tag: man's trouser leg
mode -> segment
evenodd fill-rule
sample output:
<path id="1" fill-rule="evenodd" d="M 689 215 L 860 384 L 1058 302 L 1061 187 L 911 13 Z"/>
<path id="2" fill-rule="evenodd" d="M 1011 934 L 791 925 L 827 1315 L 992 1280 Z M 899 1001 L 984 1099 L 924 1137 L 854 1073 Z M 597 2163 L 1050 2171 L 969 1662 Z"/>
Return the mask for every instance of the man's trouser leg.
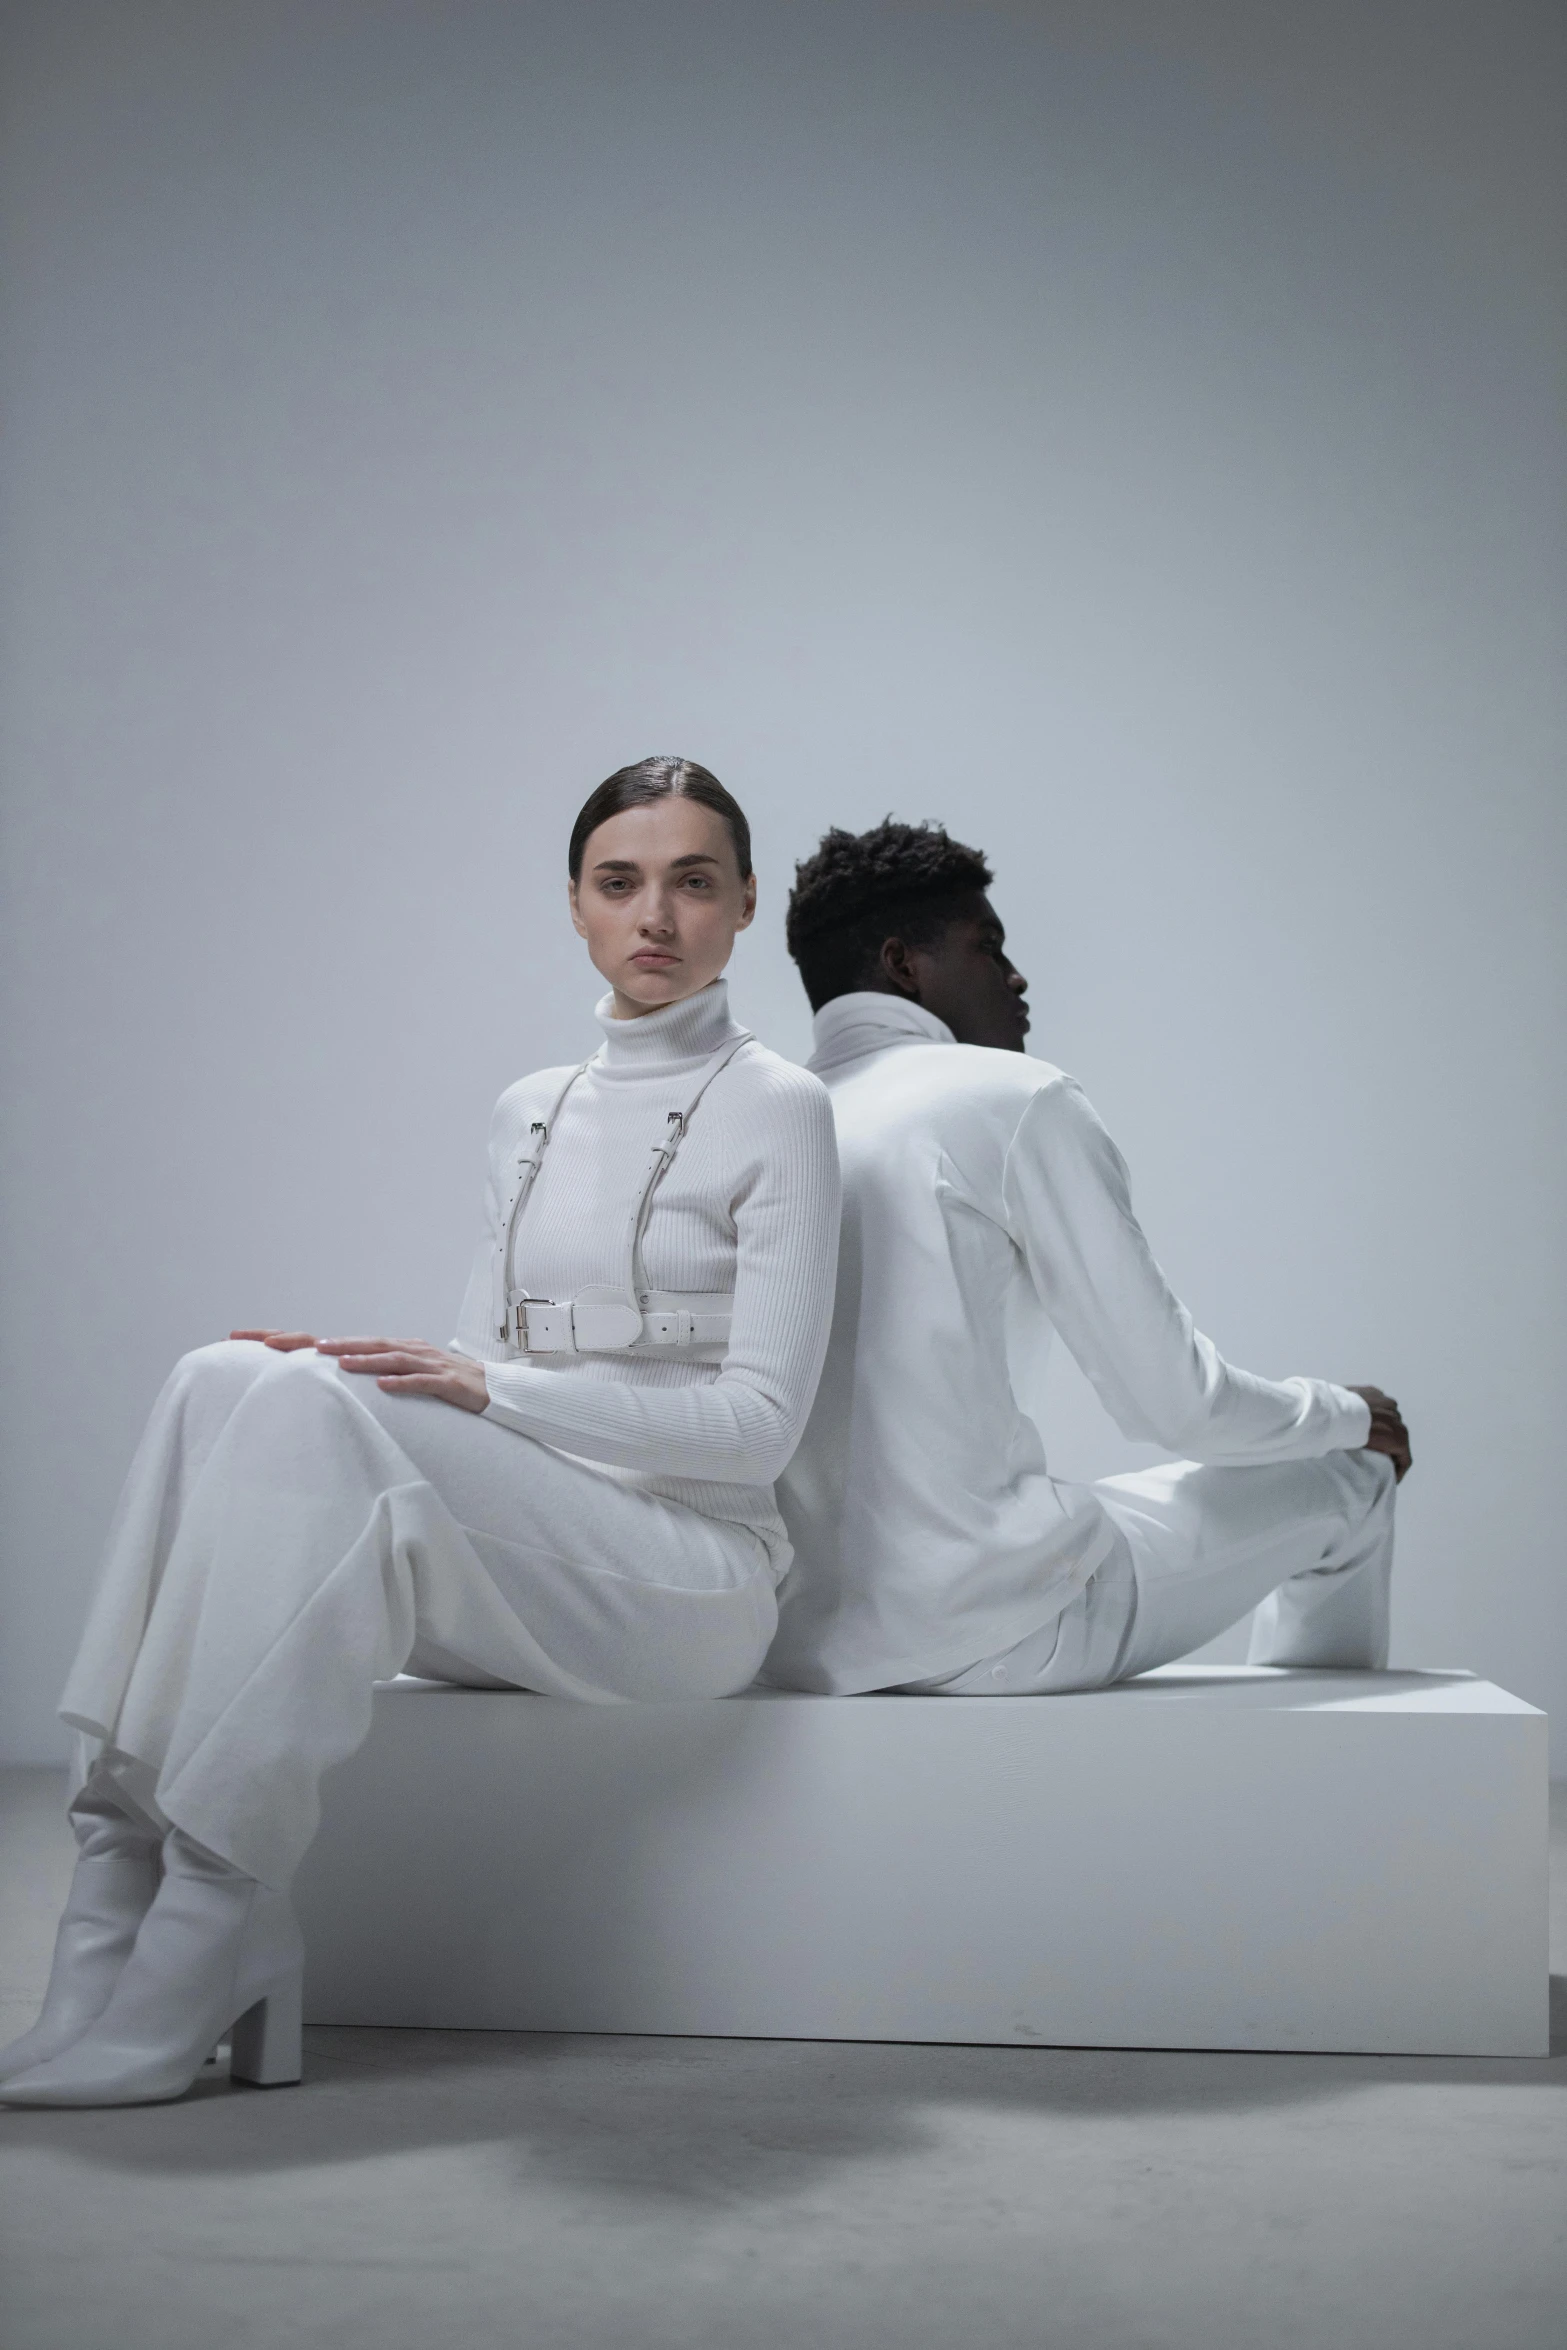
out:
<path id="1" fill-rule="evenodd" d="M 1314 1460 L 1238 1469 L 1181 1463 L 1103 1481 L 1096 1490 L 1128 1546 L 1134 1591 L 1131 1619 L 1113 1677 L 1122 1679 L 1190 1653 L 1255 1608 L 1248 1662 L 1337 1669 L 1381 1669 L 1387 1663 L 1395 1481 L 1387 1458 L 1360 1450 L 1335 1452 Z"/>
<path id="2" fill-rule="evenodd" d="M 1364 1451 L 1337 1451 L 1316 1460 L 1235 1469 L 1180 1462 L 1105 1480 L 1094 1488 L 1116 1530 L 1113 1552 L 1060 1616 L 1006 1652 L 914 1689 L 949 1695 L 1049 1694 L 1104 1686 L 1189 1654 L 1256 1609 L 1248 1660 L 1257 1664 L 1379 1670 L 1387 1659 L 1395 1481 L 1389 1460 Z"/>

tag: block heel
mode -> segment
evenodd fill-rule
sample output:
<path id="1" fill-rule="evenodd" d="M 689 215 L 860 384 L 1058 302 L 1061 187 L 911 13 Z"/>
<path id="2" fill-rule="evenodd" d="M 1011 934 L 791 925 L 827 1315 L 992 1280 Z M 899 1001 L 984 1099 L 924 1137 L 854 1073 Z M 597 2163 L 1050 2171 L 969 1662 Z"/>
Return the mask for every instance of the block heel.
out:
<path id="1" fill-rule="evenodd" d="M 303 1942 L 286 1896 L 237 1870 L 174 1829 L 164 1848 L 164 1875 L 108 2003 L 95 2023 L 63 2053 L 0 2082 L 0 2105 L 103 2106 L 161 2102 L 188 2091 L 216 2042 L 228 2035 L 233 2081 L 274 2087 L 301 2079 Z"/>
<path id="2" fill-rule="evenodd" d="M 302 2080 L 302 1981 L 297 1972 L 257 2001 L 234 2022 L 230 2035 L 230 2081 L 261 2087 L 293 2085 Z"/>

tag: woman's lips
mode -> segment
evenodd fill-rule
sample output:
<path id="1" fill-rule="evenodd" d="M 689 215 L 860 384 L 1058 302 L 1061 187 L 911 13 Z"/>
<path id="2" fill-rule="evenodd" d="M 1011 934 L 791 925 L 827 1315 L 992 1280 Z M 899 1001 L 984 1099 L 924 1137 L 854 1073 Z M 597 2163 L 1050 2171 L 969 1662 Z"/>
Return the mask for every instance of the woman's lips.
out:
<path id="1" fill-rule="evenodd" d="M 679 960 L 679 956 L 654 950 L 638 952 L 631 959 L 634 964 L 646 968 L 661 968 L 673 964 Z"/>

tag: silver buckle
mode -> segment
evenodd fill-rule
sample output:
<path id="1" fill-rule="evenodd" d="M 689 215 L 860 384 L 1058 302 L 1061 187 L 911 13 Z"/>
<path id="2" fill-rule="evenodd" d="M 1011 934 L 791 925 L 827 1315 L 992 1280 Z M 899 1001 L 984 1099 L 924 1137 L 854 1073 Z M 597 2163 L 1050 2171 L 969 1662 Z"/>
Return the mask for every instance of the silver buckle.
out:
<path id="1" fill-rule="evenodd" d="M 512 1318 L 516 1345 L 522 1353 L 562 1351 L 575 1351 L 570 1305 L 561 1306 L 550 1300 L 527 1297 L 514 1301 Z"/>

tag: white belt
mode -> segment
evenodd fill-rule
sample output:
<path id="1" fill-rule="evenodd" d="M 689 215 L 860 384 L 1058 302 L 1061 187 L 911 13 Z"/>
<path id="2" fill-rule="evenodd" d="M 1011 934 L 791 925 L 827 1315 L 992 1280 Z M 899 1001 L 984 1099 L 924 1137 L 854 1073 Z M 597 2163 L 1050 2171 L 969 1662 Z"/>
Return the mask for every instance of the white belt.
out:
<path id="1" fill-rule="evenodd" d="M 508 1318 L 508 1342 L 525 1354 L 619 1352 L 644 1349 L 683 1349 L 727 1345 L 730 1336 L 732 1299 L 727 1295 L 651 1296 L 638 1314 L 620 1291 L 600 1297 L 584 1296 L 567 1302 L 522 1298 L 512 1301 Z"/>

